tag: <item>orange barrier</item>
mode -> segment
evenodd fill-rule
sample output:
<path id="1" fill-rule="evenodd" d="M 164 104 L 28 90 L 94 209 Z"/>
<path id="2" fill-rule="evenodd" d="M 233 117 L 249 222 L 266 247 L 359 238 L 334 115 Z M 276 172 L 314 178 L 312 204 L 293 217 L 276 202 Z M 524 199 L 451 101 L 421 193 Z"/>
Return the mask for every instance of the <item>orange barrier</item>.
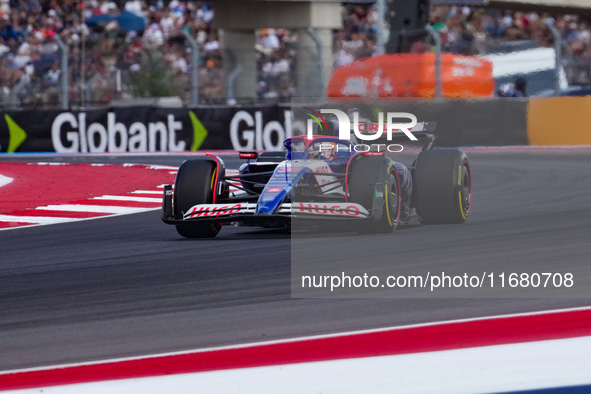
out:
<path id="1" fill-rule="evenodd" d="M 532 98 L 529 102 L 527 112 L 527 122 L 529 145 L 591 145 L 591 97 L 549 97 L 547 98 Z"/>
<path id="2" fill-rule="evenodd" d="M 425 54 L 399 54 L 378 56 L 355 62 L 335 69 L 327 88 L 328 97 L 363 97 L 367 96 L 390 97 L 435 97 L 435 53 L 429 53 Z M 493 76 L 492 63 L 486 60 L 473 57 L 459 56 L 448 54 L 442 54 L 442 92 L 444 97 L 490 97 L 494 95 L 495 82 Z"/>

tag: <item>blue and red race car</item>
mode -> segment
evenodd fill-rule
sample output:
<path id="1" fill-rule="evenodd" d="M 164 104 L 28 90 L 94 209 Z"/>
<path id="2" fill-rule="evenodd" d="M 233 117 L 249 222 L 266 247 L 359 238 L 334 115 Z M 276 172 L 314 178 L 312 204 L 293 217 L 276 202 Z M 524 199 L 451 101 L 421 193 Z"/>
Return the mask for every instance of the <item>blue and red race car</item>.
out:
<path id="1" fill-rule="evenodd" d="M 174 185 L 165 185 L 162 213 L 162 221 L 174 225 L 181 236 L 189 238 L 210 238 L 216 236 L 223 225 L 235 223 L 253 226 L 289 228 L 294 220 L 312 223 L 322 221 L 343 224 L 353 224 L 352 228 L 362 232 L 391 232 L 401 223 L 407 223 L 416 215 L 421 223 L 465 223 L 470 210 L 472 191 L 470 166 L 466 155 L 458 149 L 431 149 L 435 138 L 431 131 L 414 133 L 425 145 L 410 169 L 378 151 L 357 152 L 357 142 L 330 136 L 298 136 L 284 140 L 285 152 L 242 152 L 239 157 L 249 160 L 241 166 L 237 175 L 227 175 L 223 161 L 218 156 L 208 155 L 202 159 L 185 161 L 180 167 Z"/>

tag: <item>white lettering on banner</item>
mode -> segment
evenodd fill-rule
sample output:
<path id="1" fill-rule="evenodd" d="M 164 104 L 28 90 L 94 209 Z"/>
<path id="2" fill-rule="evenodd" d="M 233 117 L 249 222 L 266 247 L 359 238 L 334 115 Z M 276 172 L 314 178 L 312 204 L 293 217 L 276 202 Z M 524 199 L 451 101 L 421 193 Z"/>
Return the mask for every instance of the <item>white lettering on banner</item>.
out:
<path id="1" fill-rule="evenodd" d="M 108 138 L 108 152 L 124 152 L 127 150 L 128 140 L 128 136 L 126 127 L 121 123 L 116 121 L 114 113 L 109 112 L 107 116 L 108 120 L 108 131 L 109 129 Z M 117 145 L 117 137 L 119 137 L 119 145 Z"/>
<path id="2" fill-rule="evenodd" d="M 87 137 L 85 132 L 81 132 L 83 133 L 80 133 L 80 137 L 81 151 L 84 152 L 88 152 L 88 146 Z M 80 113 L 79 116 L 79 124 L 80 130 L 86 130 L 86 114 L 84 113 Z M 59 128 L 58 130 L 58 136 L 59 134 Z"/>
<path id="3" fill-rule="evenodd" d="M 66 112 L 58 115 L 55 119 L 52 125 L 52 141 L 55 151 L 67 153 L 72 152 L 78 152 L 79 148 L 79 134 L 74 131 L 67 131 L 65 135 L 67 140 L 70 144 L 67 147 L 63 145 L 60 134 L 62 125 L 68 124 L 71 128 L 78 128 L 78 122 L 73 114 Z"/>
<path id="4" fill-rule="evenodd" d="M 286 134 L 285 136 L 286 138 L 290 138 L 292 135 L 292 128 L 291 121 L 292 115 L 291 110 L 284 110 L 284 114 L 285 130 Z"/>
<path id="5" fill-rule="evenodd" d="M 107 131 L 104 126 L 99 123 L 93 123 L 89 125 L 87 133 L 88 133 L 88 143 L 90 152 L 105 152 L 107 145 Z M 98 144 L 96 143 L 98 139 Z"/>
<path id="6" fill-rule="evenodd" d="M 130 138 L 129 139 L 129 152 L 147 152 L 147 129 L 145 125 L 141 123 L 137 122 L 131 125 L 129 129 Z"/>
<path id="7" fill-rule="evenodd" d="M 241 123 L 245 121 L 246 126 L 250 128 L 254 126 L 254 119 L 248 112 L 241 110 L 236 113 L 232 119 L 230 125 L 230 135 L 232 143 L 234 149 L 239 150 L 243 149 L 246 150 L 254 150 L 255 135 L 253 130 L 244 130 L 239 134 L 238 128 Z M 240 137 L 247 142 L 245 145 L 241 144 Z"/>
<path id="8" fill-rule="evenodd" d="M 285 138 L 285 132 L 283 126 L 277 121 L 270 121 L 264 126 L 263 133 L 263 146 L 268 147 L 269 150 L 281 150 L 283 145 L 283 141 Z M 275 133 L 278 144 L 273 144 L 272 139 L 273 133 Z"/>
<path id="9" fill-rule="evenodd" d="M 261 140 L 262 138 L 262 129 L 261 125 L 263 121 L 262 118 L 262 114 L 260 111 L 256 111 L 255 114 L 255 122 L 256 140 L 255 138 L 256 144 L 256 150 L 263 150 L 263 144 Z"/>
<path id="10" fill-rule="evenodd" d="M 51 127 L 52 141 L 55 151 L 60 153 L 81 152 L 142 152 L 151 151 L 182 151 L 186 149 L 186 141 L 177 140 L 177 131 L 182 129 L 182 122 L 175 119 L 174 115 L 168 114 L 166 122 L 150 122 L 146 124 L 139 122 L 134 122 L 128 127 L 124 124 L 116 120 L 115 112 L 107 112 L 107 126 L 97 122 L 86 124 L 86 113 L 82 112 L 76 116 L 68 111 L 58 115 L 54 120 Z"/>
<path id="11" fill-rule="evenodd" d="M 272 120 L 265 123 L 262 111 L 255 111 L 254 116 L 244 110 L 239 110 L 233 117 L 230 123 L 230 137 L 234 150 L 281 150 L 283 147 L 283 140 L 291 135 L 291 112 L 287 110 L 283 112 L 285 120 L 283 126 L 278 120 Z"/>
<path id="12" fill-rule="evenodd" d="M 174 115 L 170 114 L 167 117 L 169 138 L 168 143 L 168 151 L 181 151 L 185 150 L 185 145 L 186 145 L 184 141 L 180 141 L 176 142 L 176 130 L 182 130 L 182 121 L 175 121 Z"/>
<path id="13" fill-rule="evenodd" d="M 156 151 L 157 136 L 159 136 L 160 142 L 160 146 L 161 150 L 166 144 L 166 125 L 162 122 L 156 122 L 154 123 L 150 123 L 148 127 L 149 139 L 149 151 L 152 152 Z"/>

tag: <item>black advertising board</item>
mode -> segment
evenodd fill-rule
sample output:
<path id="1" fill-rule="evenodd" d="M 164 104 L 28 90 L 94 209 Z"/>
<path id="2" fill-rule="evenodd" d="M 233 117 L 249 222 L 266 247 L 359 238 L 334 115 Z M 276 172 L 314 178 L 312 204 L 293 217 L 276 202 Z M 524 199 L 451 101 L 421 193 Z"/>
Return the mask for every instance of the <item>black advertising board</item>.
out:
<path id="1" fill-rule="evenodd" d="M 289 106 L 271 105 L 247 106 L 214 106 L 191 108 L 168 108 L 147 106 L 94 109 L 82 111 L 36 110 L 9 111 L 0 114 L 0 152 L 47 152 L 70 153 L 82 152 L 101 153 L 216 150 L 283 150 L 282 141 L 291 135 L 291 110 Z M 437 121 L 436 146 L 484 146 L 527 145 L 527 100 L 491 99 L 487 100 L 450 100 L 442 102 L 402 102 L 399 107 L 414 114 L 422 121 Z"/>
<path id="2" fill-rule="evenodd" d="M 35 110 L 12 111 L 4 112 L 0 124 L 0 152 L 56 152 L 63 153 L 86 152 L 98 153 L 215 150 L 219 149 L 272 150 L 281 149 L 281 142 L 289 135 L 289 109 L 282 109 L 276 106 L 176 108 L 167 108 L 143 106 L 136 107 L 93 109 L 81 111 Z"/>

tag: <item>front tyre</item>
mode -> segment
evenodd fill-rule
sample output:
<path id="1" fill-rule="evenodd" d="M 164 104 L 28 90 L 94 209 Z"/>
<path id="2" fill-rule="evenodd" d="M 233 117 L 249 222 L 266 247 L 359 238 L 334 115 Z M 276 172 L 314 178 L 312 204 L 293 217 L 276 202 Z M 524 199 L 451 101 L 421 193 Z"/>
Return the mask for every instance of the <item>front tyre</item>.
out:
<path id="1" fill-rule="evenodd" d="M 457 224 L 464 223 L 467 219 L 470 211 L 472 200 L 472 185 L 470 165 L 466 154 L 457 149 L 435 149 L 421 152 L 417 158 L 415 172 L 415 202 L 417 213 L 421 218 L 421 222 L 427 224 Z"/>
<path id="2" fill-rule="evenodd" d="M 365 208 L 370 212 L 378 216 L 376 220 L 370 223 L 364 223 L 358 228 L 361 233 L 386 233 L 391 232 L 398 226 L 400 215 L 401 199 L 399 178 L 393 161 L 382 157 L 365 157 L 357 160 L 353 165 L 348 181 L 349 201 L 361 204 Z M 373 207 L 376 203 L 382 205 L 381 214 Z"/>
<path id="3" fill-rule="evenodd" d="M 217 166 L 215 162 L 211 160 L 186 160 L 180 167 L 177 173 L 174 189 L 174 202 L 173 204 L 175 216 L 180 217 L 192 207 L 199 204 L 209 204 L 213 203 L 216 186 Z M 176 225 L 177 232 L 182 236 L 186 238 L 213 238 L 218 234 L 221 228 L 221 223 L 200 223 L 191 223 Z"/>

